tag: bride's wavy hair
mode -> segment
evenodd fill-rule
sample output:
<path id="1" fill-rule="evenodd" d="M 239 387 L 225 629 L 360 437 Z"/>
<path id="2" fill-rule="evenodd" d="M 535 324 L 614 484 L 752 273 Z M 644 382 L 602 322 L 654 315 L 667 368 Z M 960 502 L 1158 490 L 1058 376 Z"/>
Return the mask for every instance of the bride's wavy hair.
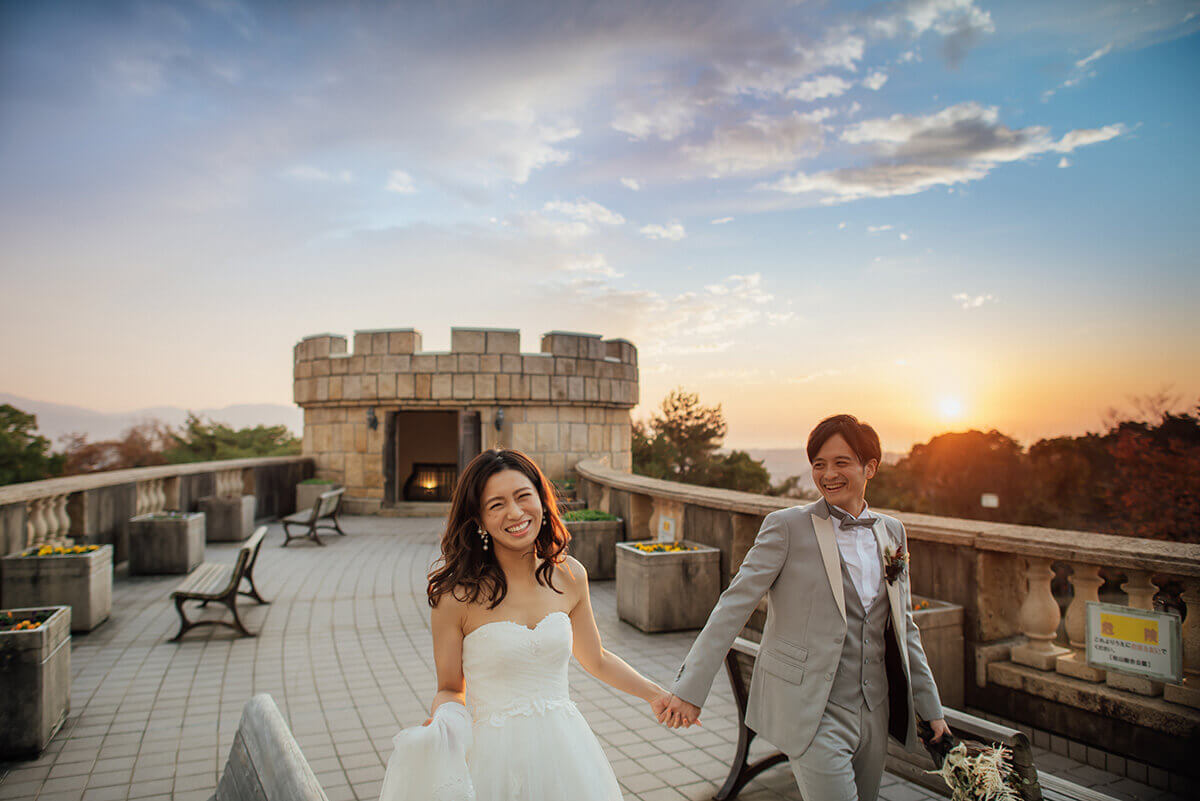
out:
<path id="1" fill-rule="evenodd" d="M 507 593 L 507 581 L 495 557 L 494 549 L 484 550 L 479 532 L 482 525 L 481 501 L 485 483 L 495 474 L 505 470 L 516 470 L 528 478 L 538 495 L 543 511 L 543 522 L 534 541 L 535 555 L 542 560 L 535 572 L 535 578 L 541 584 L 561 593 L 553 584 L 554 569 L 564 558 L 570 535 L 560 516 L 553 486 L 534 462 L 519 451 L 510 449 L 489 449 L 474 458 L 460 477 L 455 488 L 445 530 L 441 540 L 441 555 L 428 574 L 427 596 L 430 607 L 435 607 L 444 594 L 451 593 L 456 599 L 469 603 L 484 602 L 490 610 L 503 601 Z"/>

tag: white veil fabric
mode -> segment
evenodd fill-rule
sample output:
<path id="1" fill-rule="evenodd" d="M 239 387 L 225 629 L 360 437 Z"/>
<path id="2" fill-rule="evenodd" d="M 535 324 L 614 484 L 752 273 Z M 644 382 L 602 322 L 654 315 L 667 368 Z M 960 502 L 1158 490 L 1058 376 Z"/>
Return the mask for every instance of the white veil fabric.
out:
<path id="1" fill-rule="evenodd" d="M 448 701 L 437 708 L 429 725 L 404 728 L 393 739 L 394 751 L 388 762 L 379 801 L 476 801 L 476 793 L 467 768 L 466 757 L 472 745 L 472 719 L 465 705 Z"/>

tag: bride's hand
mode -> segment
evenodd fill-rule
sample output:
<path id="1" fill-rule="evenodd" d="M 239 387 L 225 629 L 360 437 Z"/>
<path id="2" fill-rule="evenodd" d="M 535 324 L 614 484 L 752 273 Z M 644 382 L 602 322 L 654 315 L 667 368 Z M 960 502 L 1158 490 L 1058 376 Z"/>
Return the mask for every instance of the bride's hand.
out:
<path id="1" fill-rule="evenodd" d="M 665 691 L 660 693 L 649 701 L 653 713 L 656 719 L 660 719 L 671 699 L 671 694 Z"/>

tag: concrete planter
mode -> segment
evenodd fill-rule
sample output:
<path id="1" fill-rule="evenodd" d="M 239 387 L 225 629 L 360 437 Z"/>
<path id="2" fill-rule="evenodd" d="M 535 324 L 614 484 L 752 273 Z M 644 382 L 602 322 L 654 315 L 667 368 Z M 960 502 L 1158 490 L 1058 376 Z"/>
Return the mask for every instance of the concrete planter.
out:
<path id="1" fill-rule="evenodd" d="M 206 542 L 240 542 L 248 538 L 254 531 L 256 504 L 254 494 L 230 497 L 207 496 L 199 499 L 198 504 L 201 513 L 205 514 Z"/>
<path id="2" fill-rule="evenodd" d="M 130 519 L 129 532 L 129 570 L 131 574 L 187 574 L 201 563 L 203 558 L 205 542 L 205 516 L 202 512 L 176 516 L 142 515 Z"/>
<path id="3" fill-rule="evenodd" d="M 300 512 L 311 509 L 322 493 L 338 489 L 341 485 L 334 483 L 312 483 L 308 484 L 298 483 L 295 488 L 296 502 L 295 512 Z"/>
<path id="4" fill-rule="evenodd" d="M 692 551 L 647 553 L 632 547 L 635 543 L 620 542 L 616 544 L 616 581 L 618 616 L 644 632 L 659 632 L 697 629 L 703 626 L 720 596 L 720 549 L 684 540 L 681 544 L 698 548 Z"/>
<path id="5" fill-rule="evenodd" d="M 582 564 L 590 580 L 610 580 L 615 577 L 616 565 L 616 544 L 624 539 L 624 520 L 581 521 L 566 521 L 565 525 L 572 536 L 567 551 Z"/>
<path id="6" fill-rule="evenodd" d="M 0 632 L 0 722 L 0 760 L 35 758 L 42 752 L 65 720 L 69 709 L 70 683 L 70 647 L 71 609 L 67 607 L 48 607 L 55 612 L 36 629 Z M 31 613 L 47 611 L 47 606 L 36 609 L 13 609 L 8 611 L 18 618 Z"/>
<path id="7" fill-rule="evenodd" d="M 112 605 L 113 547 L 107 544 L 89 553 L 39 556 L 12 555 L 0 559 L 0 584 L 3 588 L 4 606 L 17 608 L 67 606 L 71 608 L 71 632 L 88 633 L 109 618 Z"/>
<path id="8" fill-rule="evenodd" d="M 914 621 L 920 630 L 922 644 L 939 692 L 943 705 L 962 710 L 964 701 L 964 659 L 963 610 L 962 606 L 938 600 L 923 598 L 913 595 Z M 919 610 L 914 609 L 922 601 L 929 601 L 929 609 Z"/>

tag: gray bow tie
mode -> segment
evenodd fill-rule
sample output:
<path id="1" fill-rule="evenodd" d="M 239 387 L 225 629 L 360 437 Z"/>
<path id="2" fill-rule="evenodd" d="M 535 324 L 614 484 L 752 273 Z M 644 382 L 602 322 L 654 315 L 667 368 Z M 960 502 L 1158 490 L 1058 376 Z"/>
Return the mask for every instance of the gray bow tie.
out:
<path id="1" fill-rule="evenodd" d="M 876 522 L 877 518 L 870 516 L 854 518 L 842 510 L 826 502 L 826 506 L 829 514 L 837 519 L 843 529 L 858 528 L 872 528 Z"/>

